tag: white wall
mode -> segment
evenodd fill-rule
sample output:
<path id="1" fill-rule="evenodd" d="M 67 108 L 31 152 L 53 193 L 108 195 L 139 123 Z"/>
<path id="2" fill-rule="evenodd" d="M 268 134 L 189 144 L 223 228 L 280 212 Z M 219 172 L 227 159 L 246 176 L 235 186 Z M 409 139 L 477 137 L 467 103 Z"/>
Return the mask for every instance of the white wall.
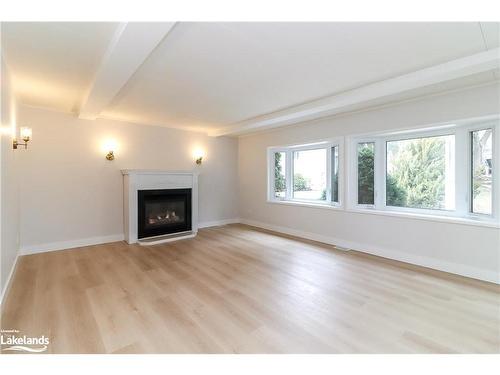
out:
<path id="1" fill-rule="evenodd" d="M 324 138 L 425 125 L 459 119 L 496 114 L 500 113 L 499 102 L 499 85 L 495 84 L 399 104 L 388 107 L 332 118 L 323 119 L 294 126 L 239 138 L 239 185 L 240 217 L 248 223 L 294 234 L 303 235 L 350 247 L 355 249 L 409 262 L 492 281 L 500 282 L 500 229 L 385 216 L 278 204 L 266 202 L 267 180 L 266 151 L 269 146 L 306 143 Z"/>
<path id="2" fill-rule="evenodd" d="M 11 151 L 10 142 L 4 142 L 2 152 L 2 283 L 16 254 L 17 224 L 20 217 L 20 247 L 25 252 L 63 248 L 80 243 L 101 242 L 120 238 L 123 233 L 122 169 L 139 168 L 186 170 L 195 168 L 191 150 L 196 147 L 205 147 L 206 157 L 200 169 L 200 223 L 241 217 L 249 223 L 317 238 L 388 257 L 484 279 L 498 282 L 500 235 L 499 229 L 347 212 L 266 203 L 266 150 L 268 146 L 307 142 L 327 137 L 421 125 L 498 113 L 499 86 L 486 86 L 359 113 L 325 119 L 236 139 L 207 137 L 203 134 L 170 129 L 103 120 L 90 121 L 78 119 L 71 115 L 22 106 L 18 109 L 17 124 L 33 127 L 33 138 L 28 150 Z M 119 145 L 114 162 L 106 161 L 100 145 L 106 138 L 115 138 Z M 20 216 L 17 212 L 16 203 L 20 202 Z M 5 243 L 11 251 L 4 253 Z M 19 185 L 15 180 L 18 171 Z M 19 187 L 19 199 L 15 196 Z"/>
<path id="3" fill-rule="evenodd" d="M 17 156 L 12 148 L 12 138 L 11 133 L 5 132 L 15 126 L 16 113 L 15 102 L 12 93 L 10 78 L 6 67 L 2 58 L 1 61 L 1 125 L 2 129 L 0 147 L 0 163 L 1 167 L 0 182 L 0 294 L 0 303 L 3 298 L 7 284 L 9 278 L 13 269 L 18 252 L 19 244 L 19 221 L 18 190 L 17 171 L 15 167 L 16 157 Z"/>
<path id="4" fill-rule="evenodd" d="M 209 137 L 201 133 L 103 120 L 90 121 L 78 119 L 71 115 L 23 106 L 19 107 L 18 124 L 33 127 L 33 138 L 27 151 L 19 150 L 21 225 L 21 252 L 29 252 L 68 247 L 75 244 L 117 240 L 123 236 L 123 190 L 121 169 L 150 169 L 189 170 L 196 169 L 200 172 L 199 181 L 199 224 L 237 218 L 237 163 L 238 143 L 236 139 Z M 105 153 L 101 148 L 101 143 L 108 138 L 116 139 L 118 146 L 114 162 L 105 160 Z M 205 148 L 206 156 L 201 166 L 196 166 L 191 152 L 197 147 Z"/>

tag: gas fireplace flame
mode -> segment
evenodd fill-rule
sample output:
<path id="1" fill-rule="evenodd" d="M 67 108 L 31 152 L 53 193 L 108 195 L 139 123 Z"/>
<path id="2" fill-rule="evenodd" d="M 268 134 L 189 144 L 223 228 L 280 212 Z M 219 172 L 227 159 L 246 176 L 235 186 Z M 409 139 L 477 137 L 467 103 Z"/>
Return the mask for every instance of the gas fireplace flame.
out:
<path id="1" fill-rule="evenodd" d="M 182 221 L 182 218 L 178 215 L 177 215 L 175 211 L 171 210 L 166 210 L 168 211 L 157 213 L 153 213 L 149 215 L 148 220 L 148 224 L 152 225 L 157 224 L 163 224 L 174 223 Z"/>

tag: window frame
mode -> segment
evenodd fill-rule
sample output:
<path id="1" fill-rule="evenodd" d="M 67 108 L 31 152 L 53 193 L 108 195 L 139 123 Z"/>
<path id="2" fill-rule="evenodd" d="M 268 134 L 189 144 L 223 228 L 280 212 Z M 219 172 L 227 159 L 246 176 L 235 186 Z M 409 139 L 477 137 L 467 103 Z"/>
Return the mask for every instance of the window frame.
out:
<path id="1" fill-rule="evenodd" d="M 269 147 L 267 153 L 268 173 L 267 198 L 268 202 L 277 203 L 287 203 L 318 206 L 340 209 L 344 207 L 344 201 L 343 197 L 344 191 L 344 137 L 335 137 L 326 140 L 304 144 L 294 144 L 285 146 Z M 293 161 L 293 153 L 299 151 L 317 150 L 318 149 L 326 149 L 326 201 L 302 199 L 293 197 L 293 172 L 294 168 Z M 286 186 L 285 195 L 283 199 L 275 197 L 274 184 L 275 184 L 274 167 L 274 154 L 278 152 L 283 152 L 286 154 L 285 173 Z M 332 202 L 332 147 L 338 147 L 338 202 Z"/>
<path id="2" fill-rule="evenodd" d="M 492 218 L 500 219 L 500 196 L 497 194 L 500 187 L 499 183 L 500 163 L 499 159 L 500 155 L 498 148 L 500 145 L 500 127 L 498 122 L 490 121 L 480 123 L 472 124 L 463 128 L 466 132 L 467 142 L 466 152 L 467 164 L 467 184 L 466 201 L 465 203 L 470 217 L 481 220 Z M 472 165 L 473 161 L 472 152 L 472 132 L 480 130 L 491 129 L 492 129 L 492 195 L 491 214 L 488 214 L 473 212 L 473 196 Z"/>
<path id="3" fill-rule="evenodd" d="M 497 222 L 499 217 L 500 205 L 498 193 L 499 171 L 499 140 L 500 132 L 498 118 L 492 120 L 483 120 L 473 121 L 462 124 L 451 124 L 433 128 L 419 129 L 412 129 L 382 133 L 373 133 L 369 135 L 353 136 L 348 139 L 349 174 L 348 183 L 348 209 L 356 211 L 372 211 L 420 215 L 424 216 L 447 217 L 461 219 L 469 219 L 486 222 Z M 455 180 L 454 190 L 455 209 L 451 210 L 413 208 L 392 206 L 387 205 L 386 187 L 387 167 L 387 142 L 441 136 L 451 135 L 455 136 L 454 149 L 453 168 Z M 492 214 L 473 213 L 471 208 L 472 187 L 471 182 L 472 148 L 470 133 L 475 130 L 482 130 L 491 128 L 493 133 L 492 144 L 493 149 L 492 166 L 493 177 L 492 182 Z M 358 204 L 358 175 L 357 165 L 358 161 L 357 144 L 371 142 L 375 143 L 374 189 L 375 205 Z M 460 168 L 464 164 L 467 168 Z"/>
<path id="4" fill-rule="evenodd" d="M 453 223 L 465 225 L 500 228 L 500 115 L 491 115 L 417 127 L 393 129 L 385 131 L 322 139 L 304 144 L 293 144 L 281 146 L 272 146 L 267 148 L 268 177 L 267 182 L 267 202 L 273 204 L 291 205 L 311 208 L 340 210 L 360 214 L 371 214 L 414 219 L 435 222 Z M 451 211 L 390 206 L 386 206 L 386 163 L 387 141 L 419 138 L 429 136 L 438 136 L 455 134 L 455 156 L 454 161 L 455 183 L 455 209 Z M 293 183 L 291 150 L 327 148 L 327 181 L 328 187 L 327 202 L 292 199 L 291 188 Z M 470 211 L 472 192 L 471 176 L 472 172 L 472 147 L 470 131 L 492 128 L 493 134 L 492 144 L 493 152 L 492 169 L 493 173 L 492 186 L 492 215 L 474 213 Z M 361 142 L 375 142 L 375 168 L 374 185 L 375 205 L 357 205 L 357 144 Z M 284 152 L 286 156 L 285 175 L 287 182 L 285 199 L 274 198 L 274 152 Z M 333 146 L 339 146 L 339 204 L 331 204 L 332 161 L 331 150 Z"/>

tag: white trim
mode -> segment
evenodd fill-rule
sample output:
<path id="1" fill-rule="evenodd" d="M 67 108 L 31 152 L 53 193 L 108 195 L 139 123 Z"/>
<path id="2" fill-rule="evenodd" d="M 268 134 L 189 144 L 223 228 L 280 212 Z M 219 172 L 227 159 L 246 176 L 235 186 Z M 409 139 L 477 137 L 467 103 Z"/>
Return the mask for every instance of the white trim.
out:
<path id="1" fill-rule="evenodd" d="M 343 211 L 343 208 L 337 205 L 335 205 L 327 203 L 317 203 L 312 201 L 290 200 L 269 200 L 269 199 L 265 202 L 273 204 L 289 205 L 303 207 L 317 208 L 334 210 Z"/>
<path id="2" fill-rule="evenodd" d="M 40 253 L 54 251 L 62 250 L 95 245 L 113 242 L 122 241 L 124 240 L 124 234 L 116 234 L 114 235 L 102 236 L 80 239 L 66 241 L 62 241 L 56 242 L 37 245 L 29 245 L 21 246 L 19 254 L 22 255 L 27 255 Z"/>
<path id="3" fill-rule="evenodd" d="M 122 175 L 194 175 L 198 176 L 199 172 L 194 170 L 190 171 L 180 170 L 179 171 L 173 170 L 175 171 L 156 169 L 122 169 L 121 171 Z"/>
<path id="4" fill-rule="evenodd" d="M 404 253 L 394 250 L 371 245 L 365 243 L 353 242 L 309 232 L 301 231 L 286 227 L 277 226 L 252 220 L 242 219 L 240 223 L 277 232 L 320 242 L 336 246 L 337 248 L 341 247 L 390 259 L 454 274 L 489 282 L 500 284 L 500 273 L 486 270 L 461 264 L 449 262 L 432 258 L 416 255 Z"/>
<path id="5" fill-rule="evenodd" d="M 209 135 L 217 136 L 226 135 L 239 135 L 260 130 L 269 129 L 311 120 L 353 110 L 353 109 L 366 107 L 367 103 L 373 100 L 399 94 L 423 87 L 433 85 L 487 71 L 497 69 L 500 59 L 500 48 L 495 48 L 489 50 L 440 64 L 399 76 L 370 84 L 335 95 L 294 106 L 283 110 L 260 116 L 223 128 L 210 131 Z"/>
<path id="6" fill-rule="evenodd" d="M 239 223 L 241 219 L 237 218 L 233 218 L 229 219 L 225 219 L 213 221 L 202 222 L 198 224 L 198 228 L 204 228 L 220 226 L 231 224 Z"/>
<path id="7" fill-rule="evenodd" d="M 246 219 L 241 219 L 240 223 L 281 233 L 298 237 L 331 245 L 343 248 L 343 250 L 347 251 L 353 247 L 354 243 L 349 241 L 342 240 L 337 238 L 322 235 L 310 232 L 298 230 L 286 227 L 278 226 L 257 221 Z"/>
<path id="8" fill-rule="evenodd" d="M 102 236 L 80 239 L 65 241 L 61 241 L 37 245 L 33 245 L 21 246 L 19 253 L 20 256 L 55 251 L 102 244 L 121 241 L 125 239 L 123 234 L 116 234 L 114 235 Z M 200 223 L 199 228 L 204 228 L 237 223 L 241 222 L 239 218 L 233 218 L 231 219 L 225 219 L 216 221 L 212 221 Z"/>
<path id="9" fill-rule="evenodd" d="M 498 150 L 500 143 L 500 132 L 497 125 L 498 121 L 495 122 L 483 122 L 468 126 L 464 130 L 466 133 L 467 147 L 466 158 L 467 162 L 466 183 L 467 190 L 466 197 L 467 210 L 472 217 L 485 218 L 491 217 L 500 219 L 500 198 L 498 195 L 499 185 L 500 161 L 500 150 Z M 487 129 L 492 129 L 492 199 L 491 214 L 476 213 L 472 211 L 473 200 L 472 195 L 472 145 L 471 136 L 472 132 Z"/>
<path id="10" fill-rule="evenodd" d="M 404 218 L 411 219 L 429 221 L 446 223 L 494 228 L 500 228 L 500 222 L 479 220 L 472 218 L 466 218 L 451 216 L 441 216 L 433 214 L 420 214 L 420 213 L 391 210 L 363 209 L 361 208 L 348 208 L 344 211 L 361 214 L 369 214 Z"/>
<path id="11" fill-rule="evenodd" d="M 20 254 L 18 253 L 11 268 L 10 272 L 6 280 L 6 282 L 1 294 L 0 299 L 0 314 L 2 311 L 2 309 L 4 301 L 11 287 L 11 285 L 13 281 L 13 277 L 17 268 L 18 260 L 20 256 Z"/>

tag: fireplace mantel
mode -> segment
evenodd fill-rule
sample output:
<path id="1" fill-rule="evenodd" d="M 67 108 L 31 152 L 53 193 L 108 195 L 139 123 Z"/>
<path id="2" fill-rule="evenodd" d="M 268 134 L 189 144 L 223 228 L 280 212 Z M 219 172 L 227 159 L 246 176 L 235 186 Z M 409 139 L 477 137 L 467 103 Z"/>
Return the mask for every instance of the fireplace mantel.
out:
<path id="1" fill-rule="evenodd" d="M 198 176 L 198 172 L 192 171 L 170 171 L 166 170 L 144 169 L 123 169 L 121 171 L 123 175 L 194 175 Z"/>
<path id="2" fill-rule="evenodd" d="M 178 171 L 158 170 L 136 169 L 122 169 L 124 188 L 124 225 L 125 239 L 129 244 L 136 243 L 152 245 L 152 244 L 193 237 L 197 234 L 198 226 L 198 173 L 193 171 Z M 192 223 L 192 232 L 177 236 L 166 237 L 153 240 L 138 241 L 138 190 L 145 190 L 170 189 L 181 189 L 187 188 L 192 189 L 191 195 Z"/>

